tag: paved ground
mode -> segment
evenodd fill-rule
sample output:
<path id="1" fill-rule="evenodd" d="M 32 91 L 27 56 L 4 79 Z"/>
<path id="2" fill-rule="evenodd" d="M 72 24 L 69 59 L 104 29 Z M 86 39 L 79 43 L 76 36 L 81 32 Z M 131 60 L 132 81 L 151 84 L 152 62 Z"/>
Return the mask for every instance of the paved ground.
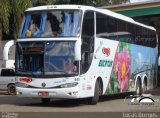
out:
<path id="1" fill-rule="evenodd" d="M 46 105 L 42 104 L 40 99 L 19 98 L 16 96 L 7 95 L 5 92 L 0 92 L 0 112 L 4 113 L 13 112 L 24 112 L 36 114 L 33 112 L 44 113 L 48 113 L 46 114 L 47 116 L 49 111 L 51 113 L 62 112 L 72 113 L 85 112 L 95 113 L 110 112 L 119 112 L 123 113 L 130 112 L 160 112 L 160 88 L 158 88 L 158 89 L 150 91 L 149 93 L 153 95 L 152 98 L 156 101 L 154 104 L 146 105 L 135 104 L 131 104 L 131 98 L 129 99 L 124 99 L 128 96 L 127 94 L 123 95 L 116 95 L 101 97 L 99 103 L 96 105 L 87 105 L 85 100 L 52 100 L 52 102 L 48 105 Z M 38 115 L 41 116 L 42 116 L 42 114 Z M 120 114 L 123 115 L 125 114 Z M 6 117 L 1 117 L 4 118 Z"/>

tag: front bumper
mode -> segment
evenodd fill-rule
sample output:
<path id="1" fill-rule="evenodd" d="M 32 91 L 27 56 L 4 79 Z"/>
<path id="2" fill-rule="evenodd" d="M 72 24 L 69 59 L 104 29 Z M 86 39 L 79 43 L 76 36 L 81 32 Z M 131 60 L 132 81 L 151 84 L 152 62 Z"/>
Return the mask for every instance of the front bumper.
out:
<path id="1" fill-rule="evenodd" d="M 17 95 L 19 97 L 23 97 L 38 98 L 67 98 L 69 99 L 80 98 L 79 94 L 78 87 L 65 88 L 51 89 L 40 89 L 26 88 L 16 87 Z M 46 92 L 49 94 L 46 96 L 41 96 L 40 97 L 39 92 Z"/>

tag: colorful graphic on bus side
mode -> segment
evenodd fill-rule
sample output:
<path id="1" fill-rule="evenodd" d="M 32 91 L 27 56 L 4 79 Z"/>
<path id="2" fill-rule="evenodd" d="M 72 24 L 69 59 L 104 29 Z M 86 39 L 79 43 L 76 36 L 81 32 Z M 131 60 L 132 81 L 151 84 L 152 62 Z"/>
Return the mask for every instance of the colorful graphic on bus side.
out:
<path id="1" fill-rule="evenodd" d="M 156 50 L 153 48 L 148 47 L 144 47 L 142 48 L 141 46 L 127 43 L 123 42 L 121 42 L 116 52 L 112 70 L 110 80 L 106 93 L 112 94 L 113 93 L 124 92 L 132 89 L 136 86 L 132 85 L 135 83 L 135 79 L 138 74 L 144 76 L 142 75 L 146 75 L 148 79 L 147 81 L 150 83 L 152 83 L 153 82 L 149 82 L 156 76 L 156 74 L 154 70 L 155 68 L 156 70 L 155 63 L 152 62 L 156 62 L 156 56 L 154 52 Z M 148 85 L 151 87 L 153 87 L 153 85 Z"/>
<path id="2" fill-rule="evenodd" d="M 124 42 L 120 43 L 119 47 L 115 55 L 115 58 L 113 66 L 113 70 L 111 75 L 110 82 L 108 88 L 107 93 L 114 93 L 126 91 L 128 90 L 128 86 L 130 71 L 130 55 L 131 57 L 130 50 L 130 44 L 126 43 L 122 43 Z"/>

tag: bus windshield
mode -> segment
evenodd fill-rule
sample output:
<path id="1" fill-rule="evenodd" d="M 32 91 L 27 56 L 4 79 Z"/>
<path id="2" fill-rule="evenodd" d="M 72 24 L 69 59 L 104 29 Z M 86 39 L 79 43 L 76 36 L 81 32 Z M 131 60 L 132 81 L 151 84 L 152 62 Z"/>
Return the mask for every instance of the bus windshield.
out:
<path id="1" fill-rule="evenodd" d="M 55 11 L 51 10 L 53 11 L 35 12 L 26 12 L 22 26 L 19 38 L 41 38 L 46 37 L 44 38 L 57 37 L 75 37 L 79 36 L 80 29 L 81 13 L 79 10 L 57 10 Z"/>
<path id="2" fill-rule="evenodd" d="M 69 76 L 77 74 L 77 67 L 74 63 L 74 42 L 64 41 L 65 42 L 56 41 L 53 41 L 49 42 L 44 42 L 20 43 L 16 44 L 18 45 L 16 63 L 17 68 L 16 72 L 19 74 L 23 75 L 40 76 L 54 76 L 58 77 L 63 76 Z"/>

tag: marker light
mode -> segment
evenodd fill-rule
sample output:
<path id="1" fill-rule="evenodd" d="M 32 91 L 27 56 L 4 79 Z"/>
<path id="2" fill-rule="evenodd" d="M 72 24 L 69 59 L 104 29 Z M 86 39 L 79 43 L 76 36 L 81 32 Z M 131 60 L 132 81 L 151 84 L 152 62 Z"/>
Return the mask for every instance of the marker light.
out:
<path id="1" fill-rule="evenodd" d="M 22 83 L 23 82 L 29 83 L 32 82 L 32 78 L 21 78 L 19 79 Z"/>
<path id="2" fill-rule="evenodd" d="M 65 88 L 74 87 L 79 84 L 76 82 L 72 83 L 68 83 L 61 85 L 60 84 L 61 88 Z"/>

